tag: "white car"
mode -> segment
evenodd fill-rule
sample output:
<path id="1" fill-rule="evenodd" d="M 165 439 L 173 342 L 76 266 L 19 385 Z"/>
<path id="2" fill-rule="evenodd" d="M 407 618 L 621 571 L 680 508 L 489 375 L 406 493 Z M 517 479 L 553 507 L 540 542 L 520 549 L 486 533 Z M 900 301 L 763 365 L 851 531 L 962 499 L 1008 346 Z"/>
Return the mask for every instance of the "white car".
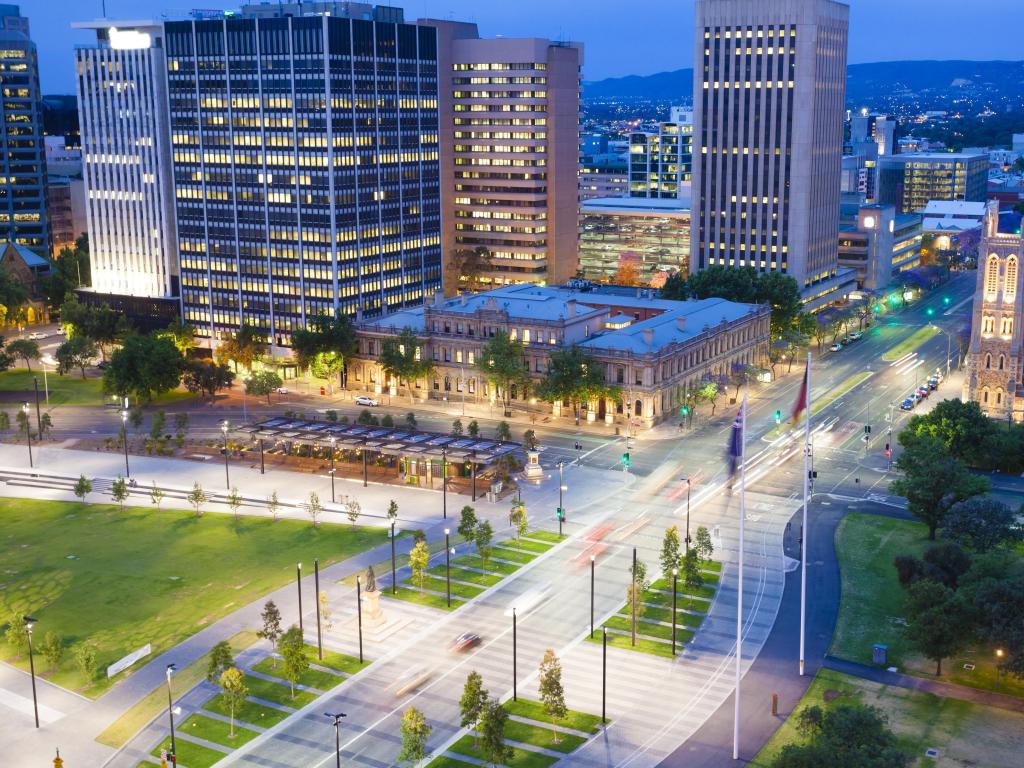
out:
<path id="1" fill-rule="evenodd" d="M 542 602 L 549 596 L 550 590 L 548 586 L 538 585 L 528 589 L 509 605 L 504 614 L 507 617 L 511 617 L 514 611 L 521 616 L 534 607 L 538 605 Z"/>
<path id="2" fill-rule="evenodd" d="M 289 392 L 288 388 L 284 387 L 279 387 L 274 390 L 278 394 L 289 394 Z"/>
<path id="3" fill-rule="evenodd" d="M 368 407 L 375 407 L 379 405 L 378 401 L 368 396 L 360 395 L 353 400 L 356 405 Z"/>
<path id="4" fill-rule="evenodd" d="M 39 340 L 47 338 L 49 334 L 39 331 L 29 333 L 28 338 L 30 340 Z"/>

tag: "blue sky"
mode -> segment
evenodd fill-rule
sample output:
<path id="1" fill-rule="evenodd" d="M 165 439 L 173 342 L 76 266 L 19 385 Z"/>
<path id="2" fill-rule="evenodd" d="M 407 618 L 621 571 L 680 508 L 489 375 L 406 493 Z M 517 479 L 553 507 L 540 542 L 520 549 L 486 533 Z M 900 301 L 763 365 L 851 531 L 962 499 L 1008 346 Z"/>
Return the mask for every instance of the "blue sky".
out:
<path id="1" fill-rule="evenodd" d="M 646 74 L 692 66 L 693 0 L 477 0 L 388 0 L 387 4 L 404 7 L 407 20 L 425 16 L 477 21 L 484 36 L 533 36 L 577 40 L 586 44 L 584 77 L 589 80 L 632 74 Z M 911 59 L 1024 59 L 1021 36 L 1024 25 L 1024 0 L 851 0 L 850 63 Z M 28 15 L 39 50 L 43 93 L 72 93 L 74 89 L 72 45 L 89 41 L 88 34 L 70 29 L 71 22 L 102 17 L 101 0 L 21 0 L 22 13 Z M 222 0 L 107 0 L 107 17 L 114 19 L 157 18 L 164 9 L 182 13 L 190 8 L 237 8 L 241 3 Z"/>

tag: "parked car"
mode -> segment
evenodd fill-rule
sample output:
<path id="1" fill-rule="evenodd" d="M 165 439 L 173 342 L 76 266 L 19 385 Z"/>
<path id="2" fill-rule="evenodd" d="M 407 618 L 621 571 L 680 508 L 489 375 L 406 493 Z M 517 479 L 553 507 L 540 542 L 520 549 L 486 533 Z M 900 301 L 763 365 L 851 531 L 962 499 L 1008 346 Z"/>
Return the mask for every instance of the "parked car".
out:
<path id="1" fill-rule="evenodd" d="M 47 338 L 48 334 L 44 332 L 40 331 L 36 331 L 29 334 L 28 337 L 29 340 L 39 340 Z"/>
<path id="2" fill-rule="evenodd" d="M 900 409 L 905 411 L 909 411 L 913 409 L 915 405 L 915 401 L 910 398 L 906 398 L 900 405 Z"/>
<path id="3" fill-rule="evenodd" d="M 928 386 L 922 385 L 916 391 L 920 399 L 925 399 L 931 394 L 931 390 Z"/>
<path id="4" fill-rule="evenodd" d="M 934 375 L 929 378 L 927 382 L 927 386 L 932 390 L 936 390 L 940 383 L 940 379 Z"/>
<path id="5" fill-rule="evenodd" d="M 829 347 L 830 351 L 837 352 L 843 348 L 843 344 L 839 342 L 835 342 Z"/>
<path id="6" fill-rule="evenodd" d="M 278 394 L 289 394 L 289 389 L 286 387 L 279 387 L 274 390 Z"/>
<path id="7" fill-rule="evenodd" d="M 379 405 L 378 401 L 368 396 L 361 395 L 354 398 L 354 404 L 367 407 L 375 407 Z"/>
<path id="8" fill-rule="evenodd" d="M 850 333 L 849 340 L 852 341 L 856 341 L 861 339 L 863 335 L 861 332 L 855 332 L 851 334 Z"/>

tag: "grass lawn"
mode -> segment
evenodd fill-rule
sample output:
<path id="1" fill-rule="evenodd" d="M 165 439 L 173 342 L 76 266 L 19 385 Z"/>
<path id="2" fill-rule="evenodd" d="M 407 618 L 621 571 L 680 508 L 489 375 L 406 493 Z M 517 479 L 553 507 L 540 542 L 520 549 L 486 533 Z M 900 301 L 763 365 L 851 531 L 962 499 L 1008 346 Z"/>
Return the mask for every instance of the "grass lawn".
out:
<path id="1" fill-rule="evenodd" d="M 289 713 L 266 706 L 252 701 L 246 700 L 237 707 L 235 715 L 236 721 L 258 726 L 264 728 L 270 728 L 288 717 Z M 203 705 L 203 709 L 225 716 L 229 716 L 229 710 L 221 694 L 217 694 Z"/>
<path id="2" fill-rule="evenodd" d="M 556 743 L 553 729 L 523 722 L 509 720 L 506 726 L 505 733 L 508 740 L 568 754 L 584 743 L 587 739 L 572 734 L 558 733 L 559 741 Z"/>
<path id="3" fill-rule="evenodd" d="M 452 579 L 477 584 L 484 587 L 489 587 L 499 583 L 503 578 L 499 575 L 479 572 L 461 568 L 452 567 L 450 574 Z M 445 565 L 431 567 L 426 573 L 442 578 L 445 578 Z"/>
<path id="4" fill-rule="evenodd" d="M 513 538 L 501 541 L 502 546 L 535 553 L 543 553 L 551 549 L 552 545 L 547 543 L 532 541 L 526 538 L 518 539 Z"/>
<path id="5" fill-rule="evenodd" d="M 88 378 L 83 380 L 77 372 L 62 376 L 49 370 L 45 382 L 49 391 L 49 407 L 61 405 L 75 405 L 96 406 L 105 403 L 105 397 L 102 391 L 102 378 Z M 33 393 L 30 399 L 34 403 L 33 377 L 37 377 L 39 381 L 41 403 L 45 405 L 43 398 L 45 393 L 43 371 L 37 368 L 32 371 L 25 369 L 16 369 L 0 372 L 0 405 L 20 405 L 27 397 L 27 393 Z M 156 405 L 176 402 L 195 397 L 184 389 L 176 389 L 155 398 L 151 404 Z"/>
<path id="6" fill-rule="evenodd" d="M 452 581 L 451 586 L 451 593 L 453 597 L 458 596 L 468 599 L 475 597 L 485 591 L 485 588 L 462 584 Z M 425 575 L 423 581 L 422 588 L 436 591 L 441 593 L 445 593 L 447 583 L 445 578 L 428 575 Z M 413 579 L 408 584 L 418 586 Z"/>
<path id="7" fill-rule="evenodd" d="M 316 655 L 316 646 L 306 645 L 310 652 L 311 663 L 341 672 L 348 675 L 352 675 L 369 665 L 370 661 L 365 661 L 361 663 L 357 657 L 352 656 L 329 650 L 325 648 L 323 652 L 323 660 L 318 659 Z"/>
<path id="8" fill-rule="evenodd" d="M 250 676 L 246 676 L 246 683 L 250 696 L 277 704 L 295 709 L 305 706 L 315 700 L 317 696 L 310 692 L 296 689 L 294 698 L 292 698 L 290 686 L 287 682 L 279 683 Z"/>
<path id="9" fill-rule="evenodd" d="M 843 702 L 857 702 L 877 707 L 885 713 L 901 747 L 919 761 L 911 764 L 922 768 L 951 768 L 974 765 L 989 768 L 1011 768 L 1019 766 L 1024 745 L 1024 714 L 934 696 L 930 694 L 882 685 L 829 670 L 820 670 L 799 706 L 833 706 Z M 749 765 L 759 768 L 766 768 L 786 744 L 799 743 L 800 737 L 796 730 L 794 717 L 789 717 Z M 940 758 L 934 762 L 922 756 L 929 746 L 940 750 Z"/>
<path id="10" fill-rule="evenodd" d="M 673 658 L 671 643 L 637 637 L 636 646 L 631 646 L 631 639 L 629 635 L 622 635 L 608 632 L 608 646 L 649 653 L 653 655 L 669 658 Z M 602 634 L 596 630 L 592 639 L 588 637 L 588 641 L 602 644 Z M 677 647 L 677 651 L 682 649 Z"/>
<path id="11" fill-rule="evenodd" d="M 230 736 L 230 724 L 201 714 L 192 714 L 180 726 L 180 733 L 185 734 L 231 748 L 241 746 L 257 736 L 257 732 L 247 728 L 240 727 L 237 718 L 234 729 L 234 737 Z"/>
<path id="12" fill-rule="evenodd" d="M 637 637 L 643 636 L 665 640 L 671 642 L 672 630 L 671 625 L 665 625 L 644 621 L 642 617 L 638 617 L 637 624 Z M 616 629 L 627 632 L 631 632 L 631 617 L 627 615 L 618 615 L 610 618 L 604 625 L 610 629 Z M 684 643 L 692 639 L 694 632 L 677 625 L 676 631 L 677 643 Z"/>
<path id="13" fill-rule="evenodd" d="M 642 618 L 649 620 L 665 622 L 671 625 L 672 619 L 672 612 L 670 608 L 662 608 L 646 606 L 643 612 Z M 701 615 L 688 613 L 681 611 L 677 611 L 676 626 L 696 628 L 700 626 L 705 618 Z M 629 617 L 631 615 L 628 607 L 624 606 L 620 612 L 620 615 Z"/>
<path id="14" fill-rule="evenodd" d="M 299 677 L 298 683 L 322 691 L 327 691 L 344 681 L 345 677 L 334 673 L 310 668 Z M 255 671 L 284 680 L 283 663 L 278 659 L 276 670 L 273 665 L 275 661 L 267 656 L 251 668 Z M 315 648 L 308 656 L 311 663 L 317 663 Z"/>
<path id="15" fill-rule="evenodd" d="M 587 713 L 574 710 L 569 710 L 566 718 L 557 722 L 551 719 L 544 711 L 543 705 L 539 702 L 520 698 L 516 701 L 508 700 L 502 705 L 511 714 L 537 721 L 554 723 L 575 730 L 588 733 L 595 733 L 599 731 L 601 726 L 601 717 Z"/>
<path id="16" fill-rule="evenodd" d="M 153 657 L 215 621 L 288 582 L 293 577 L 295 561 L 319 557 L 324 567 L 386 541 L 383 530 L 324 524 L 314 528 L 306 522 L 245 517 L 209 513 L 198 519 L 189 511 L 156 511 L 151 507 L 129 507 L 121 513 L 115 505 L 0 498 L 0 562 L 5 563 L 0 579 L 0 616 L 16 610 L 36 616 L 38 637 L 51 631 L 61 636 L 68 651 L 55 673 L 46 675 L 50 681 L 95 697 L 114 684 L 105 677 L 105 666 L 150 642 Z M 84 641 L 96 646 L 99 675 L 95 681 L 86 681 L 74 665 L 71 649 Z M 17 652 L 8 644 L 0 644 L 0 658 L 11 659 Z M 27 669 L 27 658 L 14 662 Z"/>
<path id="17" fill-rule="evenodd" d="M 486 569 L 483 568 L 482 562 L 479 556 L 474 554 L 461 556 L 452 561 L 453 565 L 467 566 L 471 568 L 483 569 L 489 572 L 504 575 L 509 575 L 518 570 L 522 565 L 518 563 L 510 563 L 496 562 L 492 559 L 488 559 Z"/>
<path id="18" fill-rule="evenodd" d="M 115 748 L 120 748 L 126 743 L 159 713 L 166 708 L 166 688 L 162 683 L 123 714 L 96 738 L 99 743 Z M 175 689 L 180 693 L 189 690 L 206 678 L 209 652 L 192 663 L 177 671 L 173 678 Z M 258 638 L 254 631 L 243 631 L 228 639 L 234 656 L 253 645 Z"/>
<path id="19" fill-rule="evenodd" d="M 189 742 L 184 739 L 176 739 L 176 755 L 178 765 L 184 768 L 209 768 L 225 757 L 225 752 L 217 751 L 201 745 Z M 152 750 L 150 754 L 159 759 L 162 750 L 170 751 L 170 740 L 169 735 L 164 741 Z"/>
<path id="20" fill-rule="evenodd" d="M 554 532 L 543 530 L 534 530 L 528 532 L 525 536 L 532 539 L 554 543 L 559 543 L 565 538 Z"/>
<path id="21" fill-rule="evenodd" d="M 494 546 L 491 551 L 491 555 L 488 559 L 486 568 L 489 568 L 493 558 L 524 564 L 532 561 L 536 557 L 536 553 L 530 553 L 513 549 L 506 547 Z"/>
<path id="22" fill-rule="evenodd" d="M 557 762 L 558 758 L 513 747 L 513 757 L 504 764 L 513 768 L 545 768 Z M 453 744 L 448 751 L 458 754 L 465 755 L 483 760 L 480 752 L 473 743 L 473 736 L 466 735 Z"/>
<path id="23" fill-rule="evenodd" d="M 939 333 L 939 331 L 929 325 L 918 329 L 914 333 L 898 344 L 890 349 L 882 355 L 882 360 L 886 362 L 891 362 L 896 360 L 913 351 Z"/>
<path id="24" fill-rule="evenodd" d="M 389 588 L 382 592 L 382 596 L 386 598 L 403 600 L 443 610 L 453 610 L 460 606 L 462 601 L 453 596 L 451 609 L 448 608 L 445 595 L 436 595 L 424 592 L 405 586 L 399 586 L 394 595 Z"/>
<path id="25" fill-rule="evenodd" d="M 477 764 L 464 761 L 444 755 L 435 759 L 428 763 L 427 768 L 478 768 Z"/>
<path id="26" fill-rule="evenodd" d="M 684 595 L 681 586 L 677 598 L 677 609 L 684 609 L 704 613 L 710 609 L 710 600 L 698 599 Z M 661 591 L 657 591 L 653 588 L 644 593 L 642 602 L 654 605 L 669 607 L 672 605 L 672 594 L 670 588 L 668 592 Z M 713 596 L 713 589 L 710 594 Z"/>

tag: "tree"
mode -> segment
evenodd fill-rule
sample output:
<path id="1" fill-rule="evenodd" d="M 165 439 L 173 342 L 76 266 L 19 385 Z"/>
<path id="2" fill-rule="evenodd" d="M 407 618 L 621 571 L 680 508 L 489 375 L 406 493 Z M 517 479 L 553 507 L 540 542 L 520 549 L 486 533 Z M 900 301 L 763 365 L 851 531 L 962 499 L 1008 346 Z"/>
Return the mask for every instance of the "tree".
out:
<path id="1" fill-rule="evenodd" d="M 682 569 L 684 577 L 684 582 L 687 587 L 694 588 L 698 588 L 704 585 L 704 579 L 701 571 L 699 557 L 696 549 L 688 549 L 685 554 L 682 560 Z"/>
<path id="2" fill-rule="evenodd" d="M 509 715 L 506 709 L 496 699 L 490 698 L 482 709 L 478 722 L 478 731 L 480 735 L 479 750 L 484 762 L 492 767 L 507 763 L 512 758 L 513 752 L 511 748 L 505 741 L 505 730 Z"/>
<path id="3" fill-rule="evenodd" d="M 176 433 L 179 438 L 183 438 L 187 431 L 189 420 L 188 413 L 183 411 L 175 414 L 175 425 Z"/>
<path id="4" fill-rule="evenodd" d="M 73 489 L 74 495 L 80 499 L 84 503 L 87 495 L 92 492 L 93 488 L 92 483 L 83 473 L 76 482 Z"/>
<path id="5" fill-rule="evenodd" d="M 223 341 L 217 350 L 216 355 L 217 361 L 223 363 L 229 361 L 234 365 L 236 372 L 239 365 L 248 370 L 252 370 L 253 364 L 267 353 L 268 346 L 262 335 L 253 326 L 243 323 L 237 332 L 228 339 Z"/>
<path id="6" fill-rule="evenodd" d="M 451 434 L 454 436 L 461 436 L 463 433 L 463 427 L 461 419 L 455 419 L 452 425 Z"/>
<path id="7" fill-rule="evenodd" d="M 637 264 L 630 262 L 621 262 L 611 279 L 611 284 L 632 287 L 637 287 L 644 284 L 639 270 Z"/>
<path id="8" fill-rule="evenodd" d="M 7 628 L 4 633 L 4 637 L 6 642 L 20 652 L 27 650 L 28 644 L 29 634 L 27 626 L 25 622 L 25 614 L 17 611 L 12 611 L 6 618 Z"/>
<path id="9" fill-rule="evenodd" d="M 261 627 L 256 634 L 259 638 L 268 640 L 276 652 L 278 641 L 282 634 L 281 621 L 281 615 L 279 610 L 273 601 L 267 601 L 264 606 L 261 616 Z"/>
<path id="10" fill-rule="evenodd" d="M 389 524 L 394 524 L 398 518 L 398 506 L 396 501 L 392 499 L 389 503 L 386 514 Z"/>
<path id="11" fill-rule="evenodd" d="M 227 496 L 226 501 L 237 521 L 240 507 L 243 501 L 238 489 L 234 486 L 232 486 Z"/>
<path id="12" fill-rule="evenodd" d="M 357 343 L 354 328 L 349 317 L 343 314 L 330 315 L 322 314 L 307 322 L 307 329 L 296 329 L 292 335 L 292 348 L 301 366 L 309 369 L 317 376 L 325 379 L 338 373 L 340 386 L 344 386 L 347 363 L 357 353 Z"/>
<path id="13" fill-rule="evenodd" d="M 410 401 L 414 403 L 413 386 L 414 381 L 428 378 L 433 372 L 436 366 L 431 360 L 421 354 L 424 344 L 411 327 L 405 326 L 397 336 L 386 338 L 382 344 L 378 361 L 393 387 L 406 382 Z"/>
<path id="14" fill-rule="evenodd" d="M 223 671 L 218 679 L 224 701 L 229 711 L 230 722 L 229 731 L 229 738 L 234 738 L 234 726 L 236 709 L 244 702 L 249 693 L 245 680 L 244 673 L 236 667 L 232 666 Z"/>
<path id="15" fill-rule="evenodd" d="M 486 520 L 482 520 L 477 525 L 474 534 L 474 540 L 483 565 L 484 570 L 486 570 L 487 561 L 491 553 L 491 544 L 493 537 L 493 530 L 490 522 Z"/>
<path id="16" fill-rule="evenodd" d="M 266 500 L 266 504 L 268 511 L 271 515 L 274 522 L 276 522 L 278 518 L 277 517 L 280 504 L 276 490 L 273 490 Z"/>
<path id="17" fill-rule="evenodd" d="M 75 335 L 59 346 L 54 354 L 57 364 L 58 373 L 63 375 L 74 369 L 79 368 L 83 381 L 86 377 L 85 370 L 86 366 L 90 365 L 98 352 L 96 343 L 84 335 Z"/>
<path id="18" fill-rule="evenodd" d="M 166 425 L 166 412 L 161 409 L 154 414 L 150 427 L 149 434 L 153 440 L 158 440 L 162 435 Z"/>
<path id="19" fill-rule="evenodd" d="M 206 395 L 212 399 L 218 391 L 229 388 L 235 379 L 235 373 L 226 365 L 204 360 L 188 360 L 184 364 L 182 383 L 190 393 Z"/>
<path id="20" fill-rule="evenodd" d="M 491 255 L 488 249 L 482 245 L 472 249 L 467 248 L 457 249 L 452 255 L 452 264 L 456 273 L 457 281 L 460 287 L 464 285 L 469 292 L 476 292 L 481 290 L 482 284 L 481 277 L 491 271 L 493 267 Z"/>
<path id="21" fill-rule="evenodd" d="M 352 526 L 354 527 L 361 513 L 361 504 L 355 499 L 350 498 L 346 503 L 346 514 Z"/>
<path id="22" fill-rule="evenodd" d="M 1024 540 L 1024 530 L 1018 521 L 1017 516 L 1009 507 L 992 498 L 978 496 L 964 500 L 952 505 L 943 523 L 943 533 L 945 537 L 960 545 L 981 553 L 1005 544 L 1012 545 Z"/>
<path id="23" fill-rule="evenodd" d="M 711 415 L 714 416 L 716 410 L 718 397 L 725 392 L 722 383 L 718 381 L 706 381 L 697 392 L 699 398 L 711 404 Z"/>
<path id="24" fill-rule="evenodd" d="M 26 339 L 17 339 L 10 342 L 7 346 L 7 352 L 14 356 L 23 360 L 28 370 L 32 371 L 31 364 L 33 360 L 37 361 L 41 359 L 41 355 L 38 343 L 32 340 Z"/>
<path id="25" fill-rule="evenodd" d="M 129 490 L 126 482 L 123 477 L 119 477 L 112 482 L 110 492 L 113 500 L 118 503 L 121 511 L 124 512 L 124 503 L 129 496 Z"/>
<path id="26" fill-rule="evenodd" d="M 665 282 L 660 291 L 660 296 L 662 299 L 675 300 L 685 300 L 689 297 L 687 283 L 687 275 L 680 272 L 676 272 L 668 277 Z"/>
<path id="27" fill-rule="evenodd" d="M 779 338 L 789 331 L 800 326 L 803 304 L 800 288 L 791 276 L 773 270 L 760 273 L 755 284 L 755 303 L 768 304 L 771 308 L 771 317 L 770 322 L 772 338 Z"/>
<path id="28" fill-rule="evenodd" d="M 601 399 L 609 399 L 619 402 L 622 398 L 621 392 L 617 387 L 607 384 L 605 380 L 605 366 L 594 357 L 574 343 L 569 347 L 551 353 L 546 373 L 536 388 L 536 393 L 539 398 L 552 403 L 568 401 L 572 408 L 577 426 L 580 421 L 580 408 L 581 404 Z"/>
<path id="29" fill-rule="evenodd" d="M 310 491 L 308 500 L 305 506 L 308 513 L 312 519 L 312 524 L 315 529 L 318 525 L 318 520 L 319 516 L 323 511 L 323 506 L 316 491 Z M 352 509 L 350 501 L 349 510 L 349 517 L 354 526 L 355 520 L 352 519 Z"/>
<path id="30" fill-rule="evenodd" d="M 88 643 L 83 642 L 75 647 L 73 653 L 74 662 L 85 679 L 87 683 L 91 683 L 95 676 L 97 665 L 96 650 L 94 646 Z"/>
<path id="31" fill-rule="evenodd" d="M 16 310 L 23 306 L 29 297 L 28 289 L 19 281 L 12 278 L 4 268 L 0 268 L 0 305 L 6 310 L 8 314 L 15 314 Z"/>
<path id="32" fill-rule="evenodd" d="M 10 419 L 9 414 L 5 411 L 0 411 L 0 432 L 7 432 L 10 428 Z M 0 347 L 2 347 L 3 340 L 0 336 Z"/>
<path id="33" fill-rule="evenodd" d="M 154 334 L 158 338 L 167 339 L 177 348 L 183 357 L 187 357 L 189 353 L 195 346 L 195 329 L 191 324 L 175 321 L 168 325 L 165 329 Z"/>
<path id="34" fill-rule="evenodd" d="M 89 285 L 89 258 L 87 246 L 84 250 L 76 245 L 75 247 L 64 247 L 52 262 L 52 269 L 49 275 L 37 279 L 37 286 L 41 293 L 46 297 L 47 303 L 51 310 L 58 310 L 65 299 L 75 288 Z"/>
<path id="35" fill-rule="evenodd" d="M 864 705 L 843 703 L 826 710 L 816 706 L 805 708 L 797 715 L 797 729 L 808 740 L 803 744 L 787 744 L 771 764 L 771 768 L 818 768 L 823 765 L 832 768 L 908 768 L 912 758 L 900 750 L 896 737 L 888 728 L 885 716 L 877 709 Z"/>
<path id="36" fill-rule="evenodd" d="M 187 496 L 187 500 L 194 508 L 196 517 L 201 516 L 201 506 L 208 501 L 208 496 L 197 481 L 195 481 L 192 489 Z"/>
<path id="37" fill-rule="evenodd" d="M 979 582 L 972 591 L 970 587 L 964 588 L 974 593 L 973 601 L 969 595 L 964 598 L 976 605 L 978 631 L 981 638 L 993 646 L 1004 650 L 1004 656 L 999 669 L 1012 673 L 1018 680 L 1024 679 L 1024 574 L 1018 572 L 1007 576 L 1008 565 L 1017 559 L 1013 556 L 1002 552 L 995 552 L 984 557 L 975 570 L 981 571 L 986 564 L 985 560 L 993 560 L 994 572 L 980 574 Z"/>
<path id="38" fill-rule="evenodd" d="M 475 534 L 478 520 L 473 507 L 467 505 L 462 508 L 460 515 L 460 520 L 457 529 L 458 534 L 463 538 L 464 542 L 468 543 L 475 539 Z"/>
<path id="39" fill-rule="evenodd" d="M 211 683 L 216 684 L 226 670 L 232 668 L 235 664 L 230 644 L 226 641 L 219 641 L 212 648 L 209 654 L 207 667 L 206 680 Z"/>
<path id="40" fill-rule="evenodd" d="M 510 523 L 514 528 L 517 541 L 529 531 L 529 523 L 525 503 L 520 500 L 513 500 L 512 508 L 510 514 Z"/>
<path id="41" fill-rule="evenodd" d="M 293 625 L 283 633 L 278 641 L 278 650 L 282 658 L 284 675 L 291 685 L 291 698 L 295 698 L 295 686 L 299 679 L 309 668 L 310 663 L 301 631 L 297 626 Z"/>
<path id="42" fill-rule="evenodd" d="M 150 402 L 153 396 L 172 390 L 179 385 L 185 362 L 180 352 L 169 339 L 149 336 L 129 336 L 124 342 L 122 347 L 113 353 L 103 378 L 104 392 L 121 396 L 134 395 L 139 401 Z"/>
<path id="43" fill-rule="evenodd" d="M 31 420 L 27 412 L 20 409 L 16 412 L 16 418 L 18 426 L 18 433 L 24 432 L 27 433 L 31 432 Z M 36 433 L 32 432 L 33 436 Z"/>
<path id="44" fill-rule="evenodd" d="M 481 675 L 475 671 L 471 671 L 467 677 L 460 701 L 460 727 L 467 728 L 475 728 L 489 699 L 488 691 L 484 688 Z"/>
<path id="45" fill-rule="evenodd" d="M 511 430 L 507 422 L 501 420 L 496 428 L 496 439 L 500 442 L 510 441 L 511 437 Z"/>
<path id="46" fill-rule="evenodd" d="M 402 718 L 401 729 L 402 747 L 397 758 L 398 764 L 409 763 L 416 764 L 426 757 L 426 744 L 432 729 L 421 712 L 411 705 L 405 711 Z"/>
<path id="47" fill-rule="evenodd" d="M 994 422 L 984 415 L 978 403 L 972 401 L 964 402 L 958 399 L 947 399 L 937 404 L 929 413 L 913 415 L 906 425 L 905 432 L 918 436 L 929 435 L 940 440 L 948 453 L 955 458 L 968 463 L 977 459 L 980 449 L 984 449 L 994 437 L 997 431 Z"/>
<path id="48" fill-rule="evenodd" d="M 562 683 L 562 671 L 560 662 L 553 649 L 548 648 L 545 652 L 539 667 L 539 693 L 544 712 L 550 719 L 556 723 L 566 717 L 568 711 L 564 699 L 564 691 Z M 553 743 L 557 744 L 561 741 L 559 731 L 553 729 Z"/>
<path id="49" fill-rule="evenodd" d="M 477 437 L 479 434 L 479 423 L 475 420 L 471 420 L 467 426 L 467 434 L 472 437 Z"/>
<path id="50" fill-rule="evenodd" d="M 499 329 L 497 333 L 488 339 L 476 360 L 476 368 L 484 374 L 500 398 L 503 405 L 503 412 L 506 417 L 511 415 L 510 407 L 513 387 L 525 393 L 530 384 L 529 370 L 525 355 L 525 346 L 520 340 L 512 340 L 507 331 Z"/>
<path id="51" fill-rule="evenodd" d="M 710 534 L 708 530 L 705 526 L 698 526 L 695 537 L 695 547 L 701 560 L 707 563 L 711 559 L 714 549 Z"/>
<path id="52" fill-rule="evenodd" d="M 413 412 L 408 412 L 405 417 L 405 424 L 407 428 L 413 431 L 417 430 L 417 420 Z"/>
<path id="53" fill-rule="evenodd" d="M 418 541 L 413 547 L 409 555 L 409 563 L 413 578 L 421 589 L 423 586 L 425 569 L 429 566 L 430 551 L 425 541 Z"/>
<path id="54" fill-rule="evenodd" d="M 633 615 L 635 603 L 635 615 L 638 617 L 642 616 L 645 611 L 645 605 L 642 601 L 642 595 L 650 587 L 647 578 L 646 564 L 637 559 L 635 573 L 631 562 L 628 569 L 632 577 L 630 583 L 627 588 L 627 608 Z"/>
<path id="55" fill-rule="evenodd" d="M 321 590 L 318 596 L 318 600 L 320 608 L 320 612 L 323 620 L 324 627 L 329 633 L 333 628 L 333 623 L 331 619 L 332 614 L 329 597 L 326 591 Z"/>
<path id="56" fill-rule="evenodd" d="M 920 579 L 908 588 L 906 637 L 926 657 L 936 662 L 936 675 L 941 676 L 941 661 L 958 653 L 970 644 L 972 637 L 972 625 L 969 609 L 953 590 L 946 586 L 930 579 Z"/>
<path id="57" fill-rule="evenodd" d="M 73 296 L 61 305 L 61 320 L 65 328 L 69 330 L 69 340 L 77 336 L 84 336 L 98 345 L 101 357 L 106 360 L 107 348 L 124 339 L 132 333 L 132 325 L 122 313 L 105 304 L 101 306 L 88 306 L 82 304 Z"/>
<path id="58" fill-rule="evenodd" d="M 538 443 L 535 430 L 531 429 L 527 429 L 524 433 L 523 440 L 523 447 L 528 450 L 536 450 Z"/>
<path id="59" fill-rule="evenodd" d="M 246 381 L 246 392 L 251 395 L 258 396 L 265 396 L 267 399 L 267 405 L 271 404 L 271 394 L 283 385 L 283 380 L 276 372 L 269 370 L 261 370 L 253 373 Z"/>
<path id="60" fill-rule="evenodd" d="M 672 576 L 673 570 L 678 568 L 681 560 L 680 551 L 681 540 L 677 526 L 672 526 L 665 531 L 663 539 L 662 548 L 660 556 L 660 564 L 663 577 L 668 578 Z"/>
<path id="61" fill-rule="evenodd" d="M 949 454 L 941 440 L 931 435 L 916 435 L 906 430 L 900 433 L 899 439 L 904 448 L 896 463 L 897 468 L 904 473 L 904 477 L 893 481 L 890 486 L 892 492 L 907 498 L 909 511 L 929 527 L 929 539 L 935 540 L 936 530 L 942 525 L 948 511 L 955 503 L 986 492 L 990 486 L 988 480 L 971 474 L 963 463 Z"/>
<path id="62" fill-rule="evenodd" d="M 52 672 L 56 669 L 64 655 L 64 646 L 61 637 L 52 631 L 48 631 L 45 635 L 39 649 Z"/>
<path id="63" fill-rule="evenodd" d="M 156 507 L 159 513 L 162 501 L 166 494 L 156 485 L 155 481 L 153 481 L 150 492 L 151 501 Z"/>

